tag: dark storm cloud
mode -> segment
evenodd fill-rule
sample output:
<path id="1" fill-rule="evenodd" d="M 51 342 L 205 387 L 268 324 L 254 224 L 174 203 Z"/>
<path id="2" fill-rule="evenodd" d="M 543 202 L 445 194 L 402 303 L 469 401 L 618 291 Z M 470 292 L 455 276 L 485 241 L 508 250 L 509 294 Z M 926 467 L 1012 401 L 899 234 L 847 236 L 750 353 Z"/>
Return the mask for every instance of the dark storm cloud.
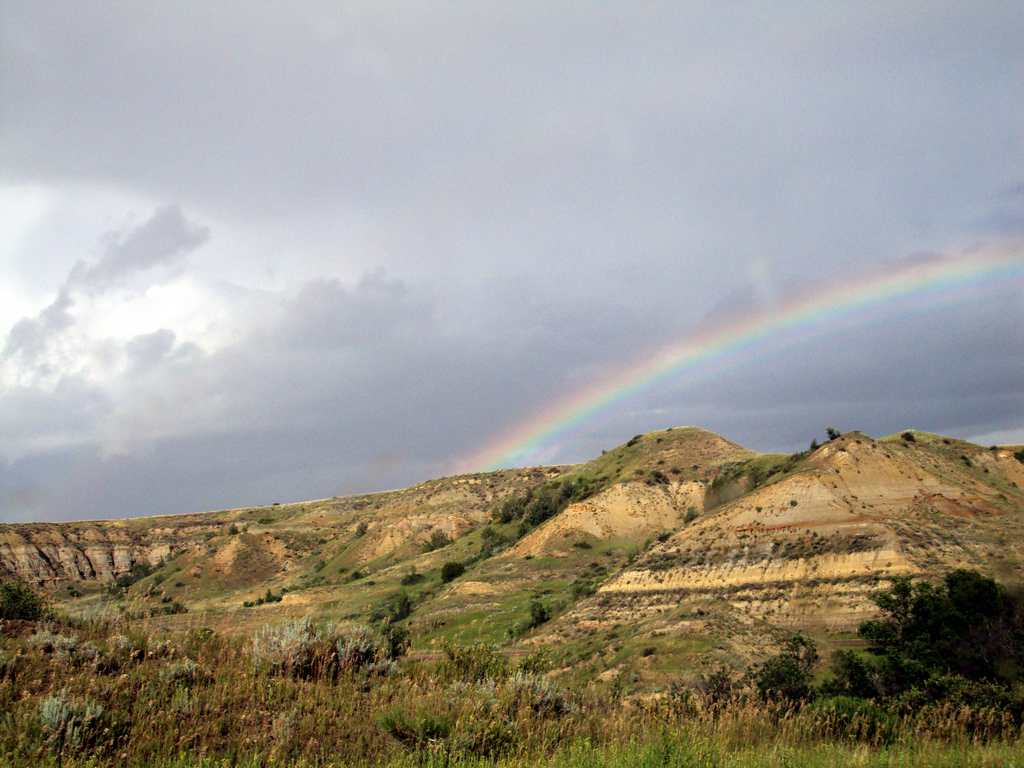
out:
<path id="1" fill-rule="evenodd" d="M 1024 63 L 1024 16 L 1016 3 L 892 3 L 882 12 L 863 4 L 581 6 L 577 4 L 140 4 L 78 3 L 73 7 L 0 0 L 0 182 L 65 190 L 112 189 L 149 201 L 179 201 L 104 239 L 93 257 L 73 267 L 47 308 L 20 321 L 4 340 L 4 357 L 49 366 L 52 387 L 9 386 L 0 393 L 0 424 L 11 434 L 0 484 L 0 519 L 137 514 L 273 501 L 400 485 L 438 474 L 538 408 L 704 325 L 772 302 L 803 286 L 847 280 L 917 253 L 942 253 L 991 236 L 1024 234 L 1019 188 L 1024 172 L 1024 108 L 1018 94 Z M 645 429 L 681 423 L 703 424 L 757 448 L 800 448 L 826 425 L 880 432 L 911 426 L 966 435 L 1021 425 L 1024 307 L 1019 283 L 925 307 L 904 303 L 805 335 L 771 339 L 742 359 L 722 361 L 621 403 L 563 440 L 552 458 L 581 459 Z M 109 353 L 126 371 L 101 388 L 45 355 L 49 342 L 71 328 L 75 298 L 145 292 L 168 275 L 194 276 L 219 264 L 233 277 L 210 279 L 234 328 L 209 346 L 174 325 L 150 325 Z M 261 284 L 264 265 L 282 280 Z"/>

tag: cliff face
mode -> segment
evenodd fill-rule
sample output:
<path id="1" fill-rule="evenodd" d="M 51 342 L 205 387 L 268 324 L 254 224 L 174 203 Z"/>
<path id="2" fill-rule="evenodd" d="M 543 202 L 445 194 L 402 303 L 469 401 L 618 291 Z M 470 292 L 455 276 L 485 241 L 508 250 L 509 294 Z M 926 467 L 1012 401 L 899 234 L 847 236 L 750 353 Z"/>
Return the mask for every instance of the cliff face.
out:
<path id="1" fill-rule="evenodd" d="M 410 488 L 389 492 L 193 514 L 108 521 L 61 523 L 0 524 L 0 574 L 45 587 L 65 582 L 109 583 L 141 562 L 155 567 L 180 555 L 176 569 L 204 574 L 225 587 L 253 586 L 293 569 L 300 560 L 316 555 L 326 561 L 337 556 L 350 569 L 373 559 L 379 562 L 404 559 L 420 552 L 432 536 L 439 532 L 452 541 L 486 521 L 494 501 L 507 493 L 518 493 L 560 473 L 559 467 L 505 471 L 432 480 Z"/>
<path id="2" fill-rule="evenodd" d="M 753 489 L 650 548 L 638 562 L 600 588 L 605 601 L 629 600 L 643 593 L 646 603 L 667 605 L 686 600 L 715 599 L 732 606 L 748 621 L 769 620 L 774 624 L 851 626 L 874 611 L 867 595 L 883 580 L 899 574 L 935 578 L 956 567 L 976 568 L 1005 579 L 1017 579 L 1024 561 L 1024 466 L 1007 450 L 988 450 L 947 440 L 876 440 L 855 432 L 824 446 L 805 459 L 796 470 L 774 482 Z"/>
<path id="3" fill-rule="evenodd" d="M 141 535 L 119 528 L 117 523 L 84 525 L 58 525 L 0 526 L 0 573 L 41 585 L 57 581 L 77 582 L 84 581 L 108 582 L 130 571 L 134 564 L 143 563 L 154 566 L 186 545 L 186 541 L 169 539 L 159 535 Z"/>

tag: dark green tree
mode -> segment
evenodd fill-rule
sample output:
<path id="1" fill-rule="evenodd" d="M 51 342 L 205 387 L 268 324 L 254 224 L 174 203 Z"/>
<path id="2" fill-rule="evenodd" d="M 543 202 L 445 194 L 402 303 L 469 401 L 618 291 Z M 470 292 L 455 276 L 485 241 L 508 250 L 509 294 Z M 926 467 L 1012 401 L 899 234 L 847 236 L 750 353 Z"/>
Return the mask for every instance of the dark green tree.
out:
<path id="1" fill-rule="evenodd" d="M 44 611 L 45 605 L 43 598 L 23 583 L 14 581 L 0 583 L 0 619 L 35 621 L 41 618 Z"/>
<path id="2" fill-rule="evenodd" d="M 766 700 L 792 702 L 802 701 L 810 698 L 812 693 L 812 675 L 819 658 L 815 642 L 798 633 L 788 640 L 780 653 L 764 661 L 753 670 L 753 680 L 759 694 Z"/>

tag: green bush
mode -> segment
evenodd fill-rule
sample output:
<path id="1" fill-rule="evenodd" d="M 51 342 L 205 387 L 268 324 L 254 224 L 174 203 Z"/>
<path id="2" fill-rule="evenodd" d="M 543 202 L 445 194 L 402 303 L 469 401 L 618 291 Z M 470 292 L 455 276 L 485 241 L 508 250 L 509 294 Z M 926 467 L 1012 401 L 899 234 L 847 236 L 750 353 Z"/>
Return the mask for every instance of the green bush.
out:
<path id="1" fill-rule="evenodd" d="M 448 583 L 464 574 L 465 570 L 465 566 L 460 562 L 454 561 L 444 562 L 441 571 L 441 578 L 443 582 Z"/>
<path id="2" fill-rule="evenodd" d="M 382 729 L 405 747 L 416 752 L 422 752 L 430 743 L 446 739 L 452 730 L 452 721 L 450 717 L 423 710 L 411 713 L 399 706 L 379 716 L 378 721 Z"/>
<path id="3" fill-rule="evenodd" d="M 851 650 L 836 650 L 832 657 L 831 672 L 832 677 L 821 686 L 822 693 L 829 696 L 838 696 L 868 698 L 873 698 L 881 693 L 878 683 L 878 665 L 870 658 Z"/>
<path id="4" fill-rule="evenodd" d="M 753 681 L 760 696 L 765 700 L 793 703 L 809 699 L 812 693 L 811 685 L 813 670 L 819 658 L 814 642 L 798 633 L 789 639 L 780 653 L 764 661 L 753 670 Z"/>
<path id="5" fill-rule="evenodd" d="M 412 614 L 414 606 L 412 600 L 408 594 L 402 590 L 391 595 L 380 609 L 373 614 L 373 618 L 378 621 L 386 620 L 390 623 L 395 623 L 403 620 Z"/>
<path id="6" fill-rule="evenodd" d="M 431 533 L 430 538 L 423 546 L 424 552 L 431 552 L 446 547 L 451 544 L 451 540 L 445 532 L 440 529 L 435 528 Z"/>
<path id="7" fill-rule="evenodd" d="M 45 604 L 43 598 L 21 582 L 12 581 L 0 583 L 0 619 L 34 621 L 40 619 L 44 612 Z"/>
<path id="8" fill-rule="evenodd" d="M 401 577 L 400 583 L 404 586 L 408 586 L 416 584 L 424 580 L 424 575 L 418 572 L 414 566 L 408 572 Z"/>
<path id="9" fill-rule="evenodd" d="M 948 574 L 939 586 L 923 582 L 912 583 L 909 578 L 895 578 L 890 589 L 873 594 L 872 599 L 882 612 L 880 619 L 864 622 L 859 629 L 859 635 L 870 643 L 869 649 L 879 660 L 880 688 L 890 695 L 895 695 L 924 682 L 931 674 L 952 674 L 971 680 L 988 680 L 1011 684 L 1020 680 L 1024 662 L 1024 636 L 1020 629 L 1024 621 L 1024 612 L 1018 602 L 993 580 L 972 571 L 957 570 Z"/>
<path id="10" fill-rule="evenodd" d="M 111 724 L 103 706 L 90 700 L 77 701 L 70 699 L 62 692 L 43 699 L 40 703 L 38 711 L 40 724 L 46 737 L 49 750 L 59 757 L 66 752 L 72 755 L 91 752 L 99 748 L 111 740 L 112 733 Z"/>
<path id="11" fill-rule="evenodd" d="M 334 679 L 340 673 L 369 669 L 374 663 L 388 658 L 387 648 L 369 628 L 356 626 L 344 629 L 331 625 L 318 626 L 307 617 L 302 619 L 275 626 L 264 626 L 253 638 L 250 652 L 254 663 L 273 674 L 298 680 Z"/>
<path id="12" fill-rule="evenodd" d="M 521 517 L 524 513 L 527 496 L 512 496 L 504 500 L 497 506 L 491 516 L 498 522 L 506 524 Z"/>
<path id="13" fill-rule="evenodd" d="M 495 646 L 480 643 L 463 646 L 447 640 L 442 647 L 445 657 L 439 665 L 439 671 L 441 678 L 450 681 L 456 680 L 467 683 L 481 682 L 489 679 L 498 680 L 506 678 L 509 673 L 509 663 Z"/>

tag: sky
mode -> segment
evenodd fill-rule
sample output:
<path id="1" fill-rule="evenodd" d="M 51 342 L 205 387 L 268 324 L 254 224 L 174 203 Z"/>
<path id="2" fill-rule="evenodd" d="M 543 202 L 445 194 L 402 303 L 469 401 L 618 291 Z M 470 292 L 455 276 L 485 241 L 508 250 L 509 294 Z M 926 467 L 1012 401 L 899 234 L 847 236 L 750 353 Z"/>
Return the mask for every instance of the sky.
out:
<path id="1" fill-rule="evenodd" d="M 718 319 L 763 310 L 791 294 L 922 259 L 1024 240 L 1024 11 L 1019 2 L 641 3 L 57 2 L 0 0 L 0 521 L 102 518 L 194 511 L 395 488 L 456 471 L 483 447 L 555 401 Z M 907 299 L 763 341 L 743 354 L 641 391 L 535 451 L 530 462 L 580 462 L 643 431 L 681 424 L 700 425 L 759 450 L 800 450 L 829 426 L 880 435 L 911 427 L 989 442 L 1024 442 L 1024 285 L 1017 279 L 927 299 Z"/>

